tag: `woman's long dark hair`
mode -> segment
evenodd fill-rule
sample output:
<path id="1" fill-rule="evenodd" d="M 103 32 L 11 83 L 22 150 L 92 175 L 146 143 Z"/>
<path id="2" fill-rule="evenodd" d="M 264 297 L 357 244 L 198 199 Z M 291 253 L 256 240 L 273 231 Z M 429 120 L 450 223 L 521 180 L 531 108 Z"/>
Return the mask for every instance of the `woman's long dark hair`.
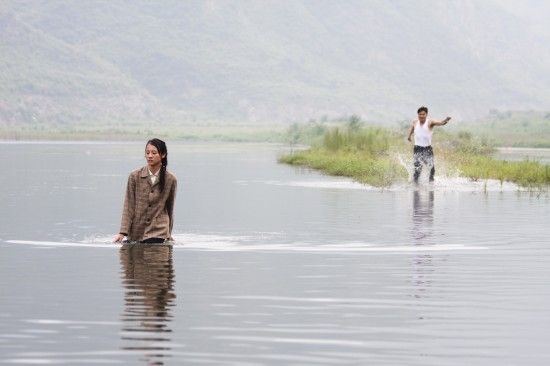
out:
<path id="1" fill-rule="evenodd" d="M 158 152 L 162 158 L 161 162 L 161 166 L 159 174 L 159 185 L 161 192 L 164 190 L 165 182 L 165 176 L 168 163 L 168 155 L 167 148 L 165 142 L 157 138 L 153 138 L 146 143 L 146 147 L 148 144 L 155 146 Z"/>

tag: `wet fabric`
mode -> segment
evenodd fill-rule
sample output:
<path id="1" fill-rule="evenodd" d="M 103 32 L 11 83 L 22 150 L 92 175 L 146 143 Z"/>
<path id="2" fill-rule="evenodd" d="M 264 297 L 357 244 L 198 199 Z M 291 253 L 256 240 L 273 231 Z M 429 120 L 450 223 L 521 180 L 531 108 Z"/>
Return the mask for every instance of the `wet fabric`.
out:
<path id="1" fill-rule="evenodd" d="M 415 145 L 413 150 L 414 168 L 414 182 L 417 183 L 420 176 L 422 170 L 422 166 L 425 165 L 430 169 L 430 173 L 429 180 L 430 182 L 434 181 L 435 170 L 434 161 L 433 150 L 431 146 L 419 146 Z"/>
<path id="2" fill-rule="evenodd" d="M 430 127 L 431 121 L 427 119 L 423 124 L 418 119 L 414 123 L 414 142 L 415 146 L 426 147 L 431 146 L 432 140 L 433 131 Z"/>
<path id="3" fill-rule="evenodd" d="M 155 244 L 164 243 L 165 241 L 165 239 L 161 238 L 149 238 L 142 241 L 140 242 L 142 243 L 151 244 Z"/>
<path id="4" fill-rule="evenodd" d="M 143 241 L 150 238 L 157 238 L 170 239 L 173 225 L 173 214 L 177 183 L 176 177 L 170 173 L 166 171 L 165 180 L 165 186 L 163 191 L 160 190 L 158 179 L 154 185 L 150 180 L 147 166 L 130 173 L 128 181 L 120 230 L 119 232 L 127 236 L 130 241 Z"/>

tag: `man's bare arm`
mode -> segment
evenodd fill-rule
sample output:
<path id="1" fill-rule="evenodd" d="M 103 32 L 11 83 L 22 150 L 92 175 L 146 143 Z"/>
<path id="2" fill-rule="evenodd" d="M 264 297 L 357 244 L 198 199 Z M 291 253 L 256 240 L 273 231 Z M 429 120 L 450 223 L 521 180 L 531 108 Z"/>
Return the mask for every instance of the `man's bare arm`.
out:
<path id="1" fill-rule="evenodd" d="M 430 128 L 434 127 L 435 126 L 442 126 L 447 124 L 451 119 L 451 117 L 446 117 L 445 119 L 440 121 L 432 120 L 430 122 Z"/>
<path id="2" fill-rule="evenodd" d="M 414 132 L 414 123 L 413 123 L 410 128 L 408 133 L 407 140 L 410 142 L 412 142 L 412 136 Z"/>

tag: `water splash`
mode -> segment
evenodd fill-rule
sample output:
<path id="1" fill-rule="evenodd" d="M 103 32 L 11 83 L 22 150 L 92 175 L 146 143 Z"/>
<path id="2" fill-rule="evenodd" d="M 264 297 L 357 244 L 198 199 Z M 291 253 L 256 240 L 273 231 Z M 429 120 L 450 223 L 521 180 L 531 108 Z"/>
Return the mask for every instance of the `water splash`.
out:
<path id="1" fill-rule="evenodd" d="M 349 253 L 370 253 L 374 252 L 385 253 L 402 253 L 419 252 L 484 250 L 489 248 L 484 246 L 456 244 L 438 244 L 418 246 L 413 246 L 405 244 L 388 245 L 364 242 L 344 242 L 332 244 L 320 242 L 304 242 L 274 243 L 269 241 L 264 237 L 256 235 L 230 235 L 183 233 L 174 235 L 173 248 L 177 250 L 185 250 L 227 252 L 295 252 L 344 254 Z M 90 242 L 68 242 L 21 240 L 7 240 L 6 243 L 13 244 L 46 247 L 72 247 L 105 248 L 118 249 L 122 244 L 114 244 L 107 241 L 101 242 L 94 241 Z"/>
<path id="2" fill-rule="evenodd" d="M 443 162 L 436 161 L 436 174 L 434 182 L 428 182 L 426 173 L 421 175 L 419 185 L 412 183 L 414 170 L 412 158 L 406 158 L 400 153 L 396 153 L 395 157 L 399 164 L 408 172 L 408 179 L 407 184 L 397 184 L 390 187 L 389 190 L 394 191 L 417 189 L 422 189 L 438 191 L 473 192 L 484 192 L 525 191 L 528 190 L 511 182 L 502 182 L 498 180 L 491 179 L 479 180 L 475 181 L 469 178 L 461 176 L 461 173 L 459 169 L 447 167 Z M 423 173 L 429 170 L 425 166 Z"/>
<path id="3" fill-rule="evenodd" d="M 340 179 L 333 181 L 320 180 L 296 181 L 261 181 L 249 182 L 250 184 L 254 183 L 272 185 L 314 189 L 348 190 L 369 191 L 396 191 L 429 190 L 447 192 L 512 192 L 527 191 L 529 190 L 510 182 L 502 182 L 490 179 L 474 181 L 468 178 L 457 176 L 436 175 L 433 183 L 421 181 L 418 185 L 411 182 L 407 182 L 394 184 L 389 187 L 381 188 L 359 183 L 349 179 Z"/>
<path id="4" fill-rule="evenodd" d="M 412 180 L 413 175 L 414 171 L 413 167 L 413 163 L 412 159 L 403 157 L 403 154 L 399 153 L 396 153 L 395 156 L 396 159 L 403 168 L 407 171 L 408 175 L 408 182 L 411 182 Z"/>

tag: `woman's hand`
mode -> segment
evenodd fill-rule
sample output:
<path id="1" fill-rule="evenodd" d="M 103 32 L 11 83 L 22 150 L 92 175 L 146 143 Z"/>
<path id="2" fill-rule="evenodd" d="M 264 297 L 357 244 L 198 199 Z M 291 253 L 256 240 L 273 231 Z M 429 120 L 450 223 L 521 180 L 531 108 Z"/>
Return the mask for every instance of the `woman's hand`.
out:
<path id="1" fill-rule="evenodd" d="M 113 240 L 113 243 L 118 243 L 122 242 L 123 238 L 124 240 L 125 235 L 118 233 L 120 234 L 117 234 Z"/>

